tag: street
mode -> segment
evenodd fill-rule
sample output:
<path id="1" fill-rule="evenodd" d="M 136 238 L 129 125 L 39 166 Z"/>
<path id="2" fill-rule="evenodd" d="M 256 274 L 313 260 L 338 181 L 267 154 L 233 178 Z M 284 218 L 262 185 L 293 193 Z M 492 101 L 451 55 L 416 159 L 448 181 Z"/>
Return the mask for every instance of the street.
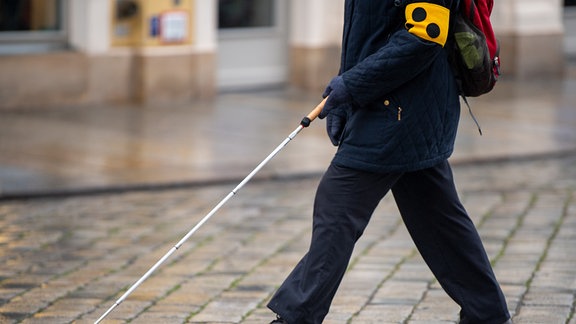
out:
<path id="1" fill-rule="evenodd" d="M 131 285 L 141 276 L 222 198 L 232 189 L 233 185 L 222 184 L 181 189 L 43 199 L 4 201 L 0 205 L 2 271 L 0 318 L 1 323 L 92 323 Z M 265 308 L 266 301 L 306 250 L 310 234 L 310 214 L 317 177 L 306 177 L 251 182 L 187 242 L 149 279 L 136 290 L 108 316 L 104 323 L 268 323 L 274 315 Z M 576 259 L 576 155 L 562 155 L 548 158 L 465 164 L 455 166 L 455 177 L 465 205 L 478 227 L 505 293 L 516 323 L 575 323 Z M 367 231 L 358 243 L 351 265 L 325 323 L 455 323 L 459 309 L 440 288 L 416 251 L 400 219 L 392 199 L 388 196 L 378 208 Z"/>

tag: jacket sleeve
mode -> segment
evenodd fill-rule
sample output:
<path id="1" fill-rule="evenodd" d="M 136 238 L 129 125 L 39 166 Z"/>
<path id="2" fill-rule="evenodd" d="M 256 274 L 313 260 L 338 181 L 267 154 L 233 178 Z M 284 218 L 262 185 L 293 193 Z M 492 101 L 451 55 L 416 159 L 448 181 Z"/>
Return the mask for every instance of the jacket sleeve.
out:
<path id="1" fill-rule="evenodd" d="M 415 32 L 411 25 L 407 24 L 406 28 L 401 28 L 392 34 L 388 42 L 376 52 L 362 60 L 355 66 L 342 74 L 344 82 L 354 102 L 361 107 L 380 99 L 388 93 L 407 83 L 424 71 L 437 60 L 443 51 L 443 45 L 429 40 Z M 448 29 L 449 21 L 446 21 L 442 28 Z"/>

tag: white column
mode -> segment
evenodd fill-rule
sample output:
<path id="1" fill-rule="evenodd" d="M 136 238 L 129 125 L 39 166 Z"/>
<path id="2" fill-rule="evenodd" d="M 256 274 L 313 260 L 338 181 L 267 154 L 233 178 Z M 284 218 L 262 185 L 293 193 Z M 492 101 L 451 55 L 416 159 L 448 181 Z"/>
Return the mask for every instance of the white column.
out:
<path id="1" fill-rule="evenodd" d="M 205 51 L 214 52 L 217 46 L 217 0 L 195 0 L 194 4 L 195 6 L 195 15 L 194 19 L 195 23 L 194 30 L 194 42 L 193 46 L 199 51 Z"/>
<path id="2" fill-rule="evenodd" d="M 322 47 L 334 45 L 340 45 L 342 34 L 342 27 L 344 11 L 344 0 L 293 0 L 291 10 L 292 23 L 291 26 L 291 43 L 298 46 L 315 47 Z"/>
<path id="3" fill-rule="evenodd" d="M 545 35 L 563 33 L 562 14 L 563 0 L 500 0 L 495 2 L 492 19 L 496 31 L 506 34 L 531 35 Z"/>
<path id="4" fill-rule="evenodd" d="M 69 8 L 69 21 L 70 43 L 74 49 L 90 54 L 96 54 L 108 51 L 110 47 L 110 14 L 111 10 L 110 6 L 111 0 L 68 0 Z"/>
<path id="5" fill-rule="evenodd" d="M 342 33 L 344 10 L 344 0 L 291 0 L 290 45 L 290 65 L 290 83 L 297 87 L 315 91 L 322 90 L 330 79 L 338 72 Z"/>
<path id="6" fill-rule="evenodd" d="M 564 30 L 562 20 L 563 0 L 497 0 L 491 18 L 497 35 L 501 41 L 501 54 L 504 74 L 522 78 L 531 78 L 541 76 L 557 75 L 562 73 L 564 64 L 563 45 L 563 38 Z"/>

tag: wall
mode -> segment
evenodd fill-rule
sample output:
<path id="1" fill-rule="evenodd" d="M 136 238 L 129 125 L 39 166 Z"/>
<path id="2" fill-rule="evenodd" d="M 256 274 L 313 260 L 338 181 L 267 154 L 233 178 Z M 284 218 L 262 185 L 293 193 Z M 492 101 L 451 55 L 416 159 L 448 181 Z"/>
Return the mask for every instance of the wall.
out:
<path id="1" fill-rule="evenodd" d="M 114 0 L 69 0 L 67 18 L 71 51 L 0 56 L 0 109 L 7 109 L 68 104 L 87 104 L 117 102 L 134 102 L 147 103 L 185 101 L 198 98 L 210 98 L 216 94 L 217 48 L 216 0 L 194 0 L 191 22 L 191 43 L 177 46 L 112 46 L 111 31 Z M 563 74 L 564 64 L 562 10 L 562 0 L 497 0 L 492 19 L 500 40 L 504 77 L 510 78 L 530 79 L 536 77 L 554 77 Z M 340 61 L 340 47 L 344 0 L 290 0 L 289 81 L 295 87 L 312 91 L 321 91 L 338 70 Z"/>
<path id="2" fill-rule="evenodd" d="M 495 2 L 492 18 L 495 31 L 501 42 L 501 49 L 502 69 L 505 77 L 509 77 L 521 79 L 531 79 L 537 77 L 556 77 L 562 75 L 564 71 L 564 60 L 563 39 L 564 29 L 562 21 L 563 0 L 500 0 Z"/>
<path id="3" fill-rule="evenodd" d="M 215 82 L 213 72 L 215 63 L 216 35 L 213 29 L 216 6 L 214 0 L 190 1 L 182 1 L 176 9 L 189 11 L 190 17 L 187 37 L 179 44 L 162 43 L 160 37 L 150 38 L 150 17 L 171 8 L 172 1 L 140 0 L 140 29 L 136 30 L 135 40 L 124 47 L 115 34 L 116 20 L 112 9 L 114 1 L 88 0 L 97 3 L 99 11 L 94 8 L 78 9 L 95 18 L 106 16 L 113 21 L 108 21 L 109 30 L 99 30 L 92 34 L 87 30 L 77 38 L 72 38 L 77 48 L 90 58 L 91 67 L 89 95 L 89 101 L 104 101 L 125 100 L 143 103 L 186 101 L 190 99 L 212 97 L 215 92 Z M 81 23 L 71 25 L 72 30 L 82 31 Z M 89 40 L 87 44 L 83 44 L 75 39 Z M 94 27 L 102 24 L 89 24 Z M 79 6 L 90 6 L 86 4 Z"/>
<path id="4" fill-rule="evenodd" d="M 291 4 L 290 57 L 290 83 L 299 88 L 314 91 L 322 91 L 332 77 L 338 73 L 340 61 L 340 46 L 342 34 L 342 27 L 344 12 L 344 0 L 292 0 Z"/>
<path id="5" fill-rule="evenodd" d="M 0 56 L 0 109 L 35 108 L 54 105 L 105 103 L 112 102 L 128 102 L 147 103 L 185 101 L 196 98 L 214 97 L 215 92 L 215 72 L 216 40 L 215 20 L 216 0 L 196 0 L 192 11 L 190 44 L 174 45 L 145 44 L 131 47 L 112 46 L 111 31 L 115 0 L 70 0 L 66 16 L 69 27 L 70 50 L 66 51 L 4 55 Z"/>

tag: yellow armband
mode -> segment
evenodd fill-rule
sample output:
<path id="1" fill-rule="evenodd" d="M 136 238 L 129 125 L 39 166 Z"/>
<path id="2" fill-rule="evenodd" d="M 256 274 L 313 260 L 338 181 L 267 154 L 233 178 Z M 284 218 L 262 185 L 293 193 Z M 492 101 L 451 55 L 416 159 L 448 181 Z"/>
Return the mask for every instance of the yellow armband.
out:
<path id="1" fill-rule="evenodd" d="M 405 13 L 406 15 L 406 27 L 408 32 L 420 38 L 437 43 L 442 46 L 444 46 L 447 40 L 450 17 L 450 11 L 448 8 L 435 4 L 424 2 L 418 2 L 407 5 Z"/>

